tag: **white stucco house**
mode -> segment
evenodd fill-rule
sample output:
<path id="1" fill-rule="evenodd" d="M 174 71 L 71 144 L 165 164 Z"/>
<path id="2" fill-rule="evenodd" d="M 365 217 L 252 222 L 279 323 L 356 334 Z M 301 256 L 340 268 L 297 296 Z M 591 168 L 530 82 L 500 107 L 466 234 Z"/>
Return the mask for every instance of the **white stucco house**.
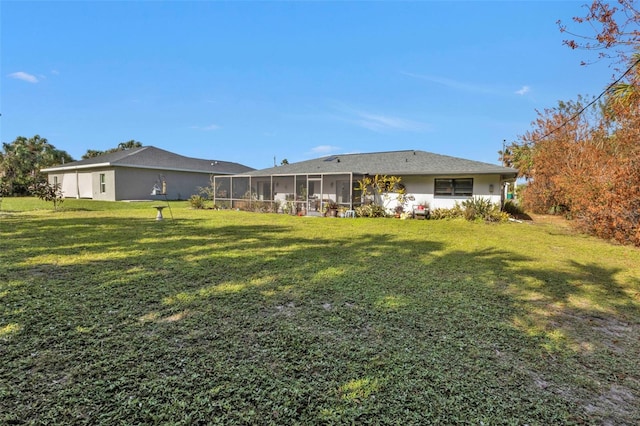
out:
<path id="1" fill-rule="evenodd" d="M 160 195 L 169 199 L 187 199 L 192 195 L 198 193 L 198 188 L 209 186 L 213 175 L 231 175 L 250 172 L 255 169 L 237 163 L 215 160 L 209 160 L 186 157 L 151 146 L 114 152 L 91 158 L 40 170 L 47 174 L 49 183 L 59 184 L 65 198 L 84 198 L 109 201 L 128 200 L 154 200 Z"/>
<path id="2" fill-rule="evenodd" d="M 249 202 L 257 201 L 281 204 L 288 201 L 296 202 L 299 211 L 312 212 L 322 211 L 327 203 L 334 202 L 351 210 L 361 203 L 361 193 L 356 189 L 358 181 L 367 176 L 383 175 L 400 177 L 411 200 L 406 207 L 410 209 L 421 204 L 428 204 L 431 209 L 453 207 L 455 203 L 474 197 L 488 198 L 494 203 L 503 203 L 505 194 L 504 189 L 506 184 L 515 181 L 518 170 L 497 165 L 416 150 L 334 155 L 230 176 L 215 176 L 216 204 L 232 207 L 244 207 Z"/>

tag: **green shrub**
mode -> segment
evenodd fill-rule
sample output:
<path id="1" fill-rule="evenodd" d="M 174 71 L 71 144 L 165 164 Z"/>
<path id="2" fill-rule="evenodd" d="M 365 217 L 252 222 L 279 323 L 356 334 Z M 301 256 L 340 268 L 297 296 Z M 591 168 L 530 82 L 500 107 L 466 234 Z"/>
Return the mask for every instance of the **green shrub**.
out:
<path id="1" fill-rule="evenodd" d="M 191 208 L 196 209 L 204 209 L 206 200 L 205 198 L 199 195 L 192 195 L 189 199 L 189 204 Z"/>
<path id="2" fill-rule="evenodd" d="M 226 210 L 231 208 L 231 202 L 227 200 L 222 200 L 224 201 L 219 201 L 215 204 L 214 204 L 213 208 L 217 210 Z"/>
<path id="3" fill-rule="evenodd" d="M 295 215 L 297 211 L 296 207 L 295 202 L 288 200 L 281 204 L 282 209 L 282 213 L 290 215 Z"/>
<path id="4" fill-rule="evenodd" d="M 508 213 L 502 211 L 498 208 L 496 208 L 496 209 L 492 211 L 486 216 L 483 219 L 488 222 L 505 222 L 509 220 L 510 216 Z"/>
<path id="5" fill-rule="evenodd" d="M 464 213 L 460 206 L 457 204 L 452 208 L 449 209 L 445 208 L 437 208 L 432 211 L 430 217 L 432 219 L 439 220 L 460 218 L 464 217 Z"/>
<path id="6" fill-rule="evenodd" d="M 359 217 L 386 217 L 387 215 L 386 211 L 385 211 L 384 207 L 376 204 L 364 204 L 366 205 L 359 206 L 355 208 L 356 214 Z"/>
<path id="7" fill-rule="evenodd" d="M 502 208 L 502 211 L 510 215 L 520 215 L 524 214 L 524 211 L 522 207 L 518 204 L 517 204 L 512 200 L 507 200 L 504 204 Z"/>
<path id="8" fill-rule="evenodd" d="M 463 218 L 470 221 L 481 220 L 489 222 L 503 222 L 508 220 L 509 216 L 507 213 L 501 211 L 497 204 L 492 203 L 490 199 L 478 197 L 476 197 L 466 200 L 461 203 L 456 202 L 453 208 L 447 209 L 440 208 L 434 209 L 431 213 L 431 219 L 448 219 Z"/>
<path id="9" fill-rule="evenodd" d="M 279 203 L 276 202 L 274 203 L 267 201 L 257 200 L 259 201 L 253 201 L 249 210 L 258 213 L 272 213 L 278 211 Z"/>
<path id="10" fill-rule="evenodd" d="M 490 214 L 498 207 L 487 198 L 477 197 L 473 197 L 462 202 L 461 204 L 464 210 L 464 215 L 467 220 L 483 219 L 487 218 L 492 215 Z"/>

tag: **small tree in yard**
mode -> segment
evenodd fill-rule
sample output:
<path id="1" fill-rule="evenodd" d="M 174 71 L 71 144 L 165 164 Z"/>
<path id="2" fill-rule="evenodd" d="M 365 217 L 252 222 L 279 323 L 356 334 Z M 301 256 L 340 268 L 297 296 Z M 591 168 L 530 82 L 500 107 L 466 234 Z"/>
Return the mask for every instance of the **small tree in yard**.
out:
<path id="1" fill-rule="evenodd" d="M 31 193 L 39 198 L 44 201 L 53 202 L 54 206 L 55 211 L 59 205 L 63 203 L 64 199 L 63 194 L 61 190 L 60 184 L 51 184 L 45 181 L 40 181 L 30 187 Z"/>

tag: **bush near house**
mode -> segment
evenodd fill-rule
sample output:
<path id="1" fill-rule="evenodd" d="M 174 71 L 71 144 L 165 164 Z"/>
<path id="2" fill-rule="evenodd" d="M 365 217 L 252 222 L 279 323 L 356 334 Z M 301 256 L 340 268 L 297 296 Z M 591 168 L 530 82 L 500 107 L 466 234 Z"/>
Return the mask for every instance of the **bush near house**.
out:
<path id="1" fill-rule="evenodd" d="M 380 205 L 371 203 L 372 204 L 367 204 L 355 207 L 356 216 L 360 217 L 375 218 L 387 217 L 387 213 L 384 207 Z"/>
<path id="2" fill-rule="evenodd" d="M 488 222 L 504 222 L 509 219 L 509 215 L 506 211 L 501 211 L 499 206 L 491 202 L 488 198 L 474 197 L 460 203 L 456 202 L 453 208 L 448 209 L 438 208 L 431 212 L 430 219 L 446 219 L 463 218 L 470 221 L 482 220 Z"/>
<path id="3" fill-rule="evenodd" d="M 512 200 L 508 200 L 503 204 L 502 211 L 512 216 L 521 215 L 525 214 L 524 213 L 524 209 L 518 204 L 517 204 Z"/>
<path id="4" fill-rule="evenodd" d="M 189 205 L 194 209 L 204 209 L 206 204 L 206 200 L 203 196 L 193 194 L 189 199 Z"/>

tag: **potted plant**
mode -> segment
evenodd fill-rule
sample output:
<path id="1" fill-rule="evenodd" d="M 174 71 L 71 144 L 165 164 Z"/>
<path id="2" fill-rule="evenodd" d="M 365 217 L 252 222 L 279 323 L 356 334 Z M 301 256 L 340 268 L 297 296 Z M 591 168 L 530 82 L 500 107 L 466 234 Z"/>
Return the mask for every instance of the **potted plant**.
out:
<path id="1" fill-rule="evenodd" d="M 337 203 L 333 200 L 329 200 L 325 205 L 325 210 L 324 212 L 325 216 L 336 217 L 337 215 L 338 207 L 339 207 Z"/>

